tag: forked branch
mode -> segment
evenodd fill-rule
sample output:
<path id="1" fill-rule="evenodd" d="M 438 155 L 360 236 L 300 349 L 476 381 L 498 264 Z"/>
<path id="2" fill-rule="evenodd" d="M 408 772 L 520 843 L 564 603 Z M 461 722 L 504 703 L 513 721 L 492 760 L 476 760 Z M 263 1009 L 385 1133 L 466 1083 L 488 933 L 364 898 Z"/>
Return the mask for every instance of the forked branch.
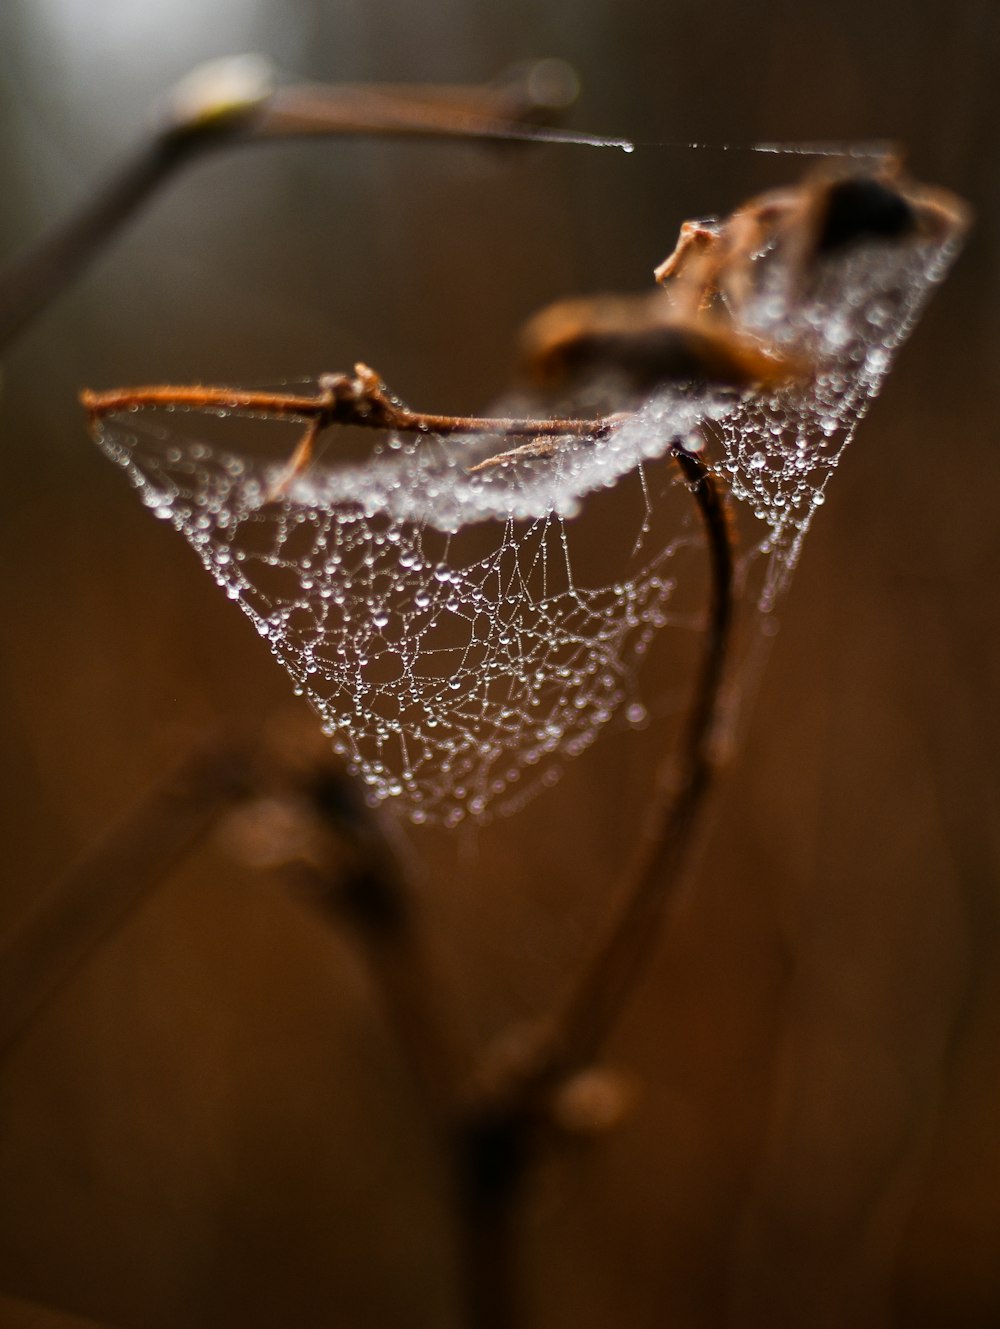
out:
<path id="1" fill-rule="evenodd" d="M 75 278 L 152 195 L 184 167 L 212 151 L 306 137 L 395 137 L 484 141 L 605 143 L 589 136 L 547 128 L 576 96 L 575 73 L 560 61 L 539 61 L 518 67 L 493 82 L 477 85 L 277 85 L 271 65 L 260 57 L 244 56 L 212 62 L 194 71 L 175 88 L 147 135 L 72 215 L 0 270 L 0 348 L 4 347 Z M 610 146 L 626 146 L 616 139 Z"/>
<path id="2" fill-rule="evenodd" d="M 335 870 L 323 876 L 367 956 L 372 975 L 431 1099 L 445 1107 L 459 1205 L 467 1321 L 478 1329 L 508 1329 L 517 1323 L 514 1264 L 515 1220 L 524 1180 L 551 1125 L 550 1103 L 560 1086 L 592 1063 L 641 974 L 686 867 L 714 770 L 714 739 L 733 621 L 733 543 L 722 486 L 699 456 L 676 443 L 668 450 L 692 494 L 705 535 L 711 572 L 711 600 L 705 645 L 678 759 L 661 771 L 654 805 L 607 933 L 589 956 L 564 1002 L 507 1064 L 485 1057 L 462 1087 L 451 1040 L 435 1012 L 432 977 L 420 966 L 407 913 L 409 903 L 390 854 L 371 838 L 371 823 L 353 792 L 340 790 L 354 812 L 333 820 L 339 836 L 364 848 L 361 871 L 348 870 L 346 895 Z M 596 445 L 624 419 L 505 419 L 429 414 L 412 410 L 392 396 L 373 370 L 358 364 L 353 375 L 325 375 L 314 394 L 257 393 L 225 388 L 145 387 L 83 396 L 92 420 L 135 409 L 176 407 L 251 411 L 306 424 L 291 466 L 292 475 L 307 467 L 317 434 L 330 426 L 349 424 L 421 434 L 459 434 L 525 437 L 531 441 L 478 464 L 516 466 L 522 458 L 550 455 L 563 437 L 587 438 Z"/>

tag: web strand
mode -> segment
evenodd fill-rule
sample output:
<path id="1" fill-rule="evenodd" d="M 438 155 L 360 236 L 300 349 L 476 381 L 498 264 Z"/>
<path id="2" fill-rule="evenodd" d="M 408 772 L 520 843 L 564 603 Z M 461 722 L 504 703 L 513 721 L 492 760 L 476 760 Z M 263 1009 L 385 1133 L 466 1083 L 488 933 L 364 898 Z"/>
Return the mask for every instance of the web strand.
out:
<path id="1" fill-rule="evenodd" d="M 741 391 L 710 384 L 663 384 L 639 408 L 598 421 L 506 419 L 458 422 L 410 411 L 390 398 L 369 369 L 324 379 L 284 416 L 333 426 L 353 399 L 358 422 L 387 428 L 366 460 L 319 465 L 291 476 L 282 464 L 177 433 L 177 410 L 205 404 L 205 391 L 161 389 L 90 398 L 98 444 L 125 470 L 147 507 L 181 533 L 227 596 L 239 605 L 320 717 L 324 730 L 376 800 L 393 799 L 415 822 L 480 820 L 518 805 L 588 747 L 617 715 L 644 715 L 638 700 L 638 671 L 653 643 L 693 620 L 686 596 L 704 574 L 703 539 L 676 461 L 694 452 L 742 514 L 742 575 L 761 614 L 770 615 L 793 573 L 807 532 L 845 449 L 958 242 L 960 223 L 935 199 L 922 204 L 930 222 L 904 243 L 865 242 L 805 270 L 799 233 L 775 235 L 738 272 L 716 272 L 715 299 L 738 315 L 742 334 L 812 367 L 809 374 Z M 242 412 L 277 413 L 276 398 L 219 388 L 210 401 L 237 432 Z M 619 505 L 613 522 L 588 535 L 586 522 L 609 494 Z"/>

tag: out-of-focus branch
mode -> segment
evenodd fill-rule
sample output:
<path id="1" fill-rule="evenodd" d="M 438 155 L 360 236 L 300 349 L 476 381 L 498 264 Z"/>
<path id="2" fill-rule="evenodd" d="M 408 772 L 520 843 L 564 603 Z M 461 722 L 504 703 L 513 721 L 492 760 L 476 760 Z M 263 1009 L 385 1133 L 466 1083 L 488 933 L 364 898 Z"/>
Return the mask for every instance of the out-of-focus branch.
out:
<path id="1" fill-rule="evenodd" d="M 213 62 L 194 71 L 177 86 L 146 136 L 75 213 L 0 270 L 0 348 L 4 347 L 69 284 L 110 241 L 129 218 L 181 168 L 214 150 L 302 137 L 386 136 L 513 141 L 553 138 L 566 142 L 592 142 L 587 136 L 541 129 L 574 99 L 577 84 L 571 68 L 551 59 L 521 66 L 491 83 L 466 86 L 276 85 L 269 62 L 258 56 L 241 56 Z"/>
<path id="2" fill-rule="evenodd" d="M 448 1123 L 468 1056 L 460 1048 L 453 1018 L 455 1006 L 443 999 L 438 978 L 428 963 L 420 937 L 404 848 L 392 837 L 391 828 L 365 801 L 361 786 L 328 756 L 303 768 L 293 784 L 301 807 L 318 833 L 309 837 L 310 852 L 291 868 L 293 879 L 306 889 L 310 901 L 326 919 L 348 930 L 362 953 L 376 997 L 438 1125 Z"/>
<path id="3" fill-rule="evenodd" d="M 18 1040 L 37 1016 L 201 839 L 235 814 L 268 846 L 255 849 L 255 861 L 277 868 L 306 891 L 310 902 L 324 917 L 348 928 L 363 954 L 378 997 L 423 1090 L 440 1120 L 450 1115 L 460 1079 L 456 1040 L 416 935 L 414 908 L 402 851 L 355 784 L 323 744 L 292 756 L 287 744 L 259 740 L 248 744 L 219 743 L 194 752 L 168 779 L 153 789 L 0 939 L 0 1057 Z M 262 806 L 282 809 L 278 832 L 268 831 L 267 818 L 255 815 Z M 296 824 L 298 833 L 288 837 L 288 824 Z"/>
<path id="4" fill-rule="evenodd" d="M 590 142 L 589 137 L 548 128 L 575 99 L 579 88 L 573 68 L 559 60 L 547 59 L 516 65 L 494 80 L 484 84 L 456 85 L 309 84 L 276 88 L 258 114 L 254 132 L 260 138 L 335 134 L 340 135 L 426 137 L 544 141 Z"/>
<path id="5" fill-rule="evenodd" d="M 168 872 L 210 830 L 223 810 L 248 793 L 252 761 L 247 752 L 221 744 L 192 754 L 166 781 L 152 790 L 50 890 L 36 901 L 32 909 L 0 941 L 0 1055 L 4 1054 L 37 1015 L 98 949 L 133 913 Z"/>

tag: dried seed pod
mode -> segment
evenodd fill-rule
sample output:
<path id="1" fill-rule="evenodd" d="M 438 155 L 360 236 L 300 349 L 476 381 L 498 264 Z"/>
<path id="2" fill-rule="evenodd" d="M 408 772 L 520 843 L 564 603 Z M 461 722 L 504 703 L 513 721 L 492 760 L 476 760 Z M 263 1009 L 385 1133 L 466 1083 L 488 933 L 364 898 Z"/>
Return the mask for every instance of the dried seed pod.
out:
<path id="1" fill-rule="evenodd" d="M 613 376 L 627 392 L 645 395 L 667 384 L 743 389 L 768 386 L 803 375 L 802 362 L 727 324 L 706 316 L 679 316 L 670 298 L 659 291 L 643 295 L 569 300 L 548 307 L 531 319 L 522 332 L 520 361 L 523 374 L 537 386 L 549 390 L 571 390 L 582 382 Z"/>

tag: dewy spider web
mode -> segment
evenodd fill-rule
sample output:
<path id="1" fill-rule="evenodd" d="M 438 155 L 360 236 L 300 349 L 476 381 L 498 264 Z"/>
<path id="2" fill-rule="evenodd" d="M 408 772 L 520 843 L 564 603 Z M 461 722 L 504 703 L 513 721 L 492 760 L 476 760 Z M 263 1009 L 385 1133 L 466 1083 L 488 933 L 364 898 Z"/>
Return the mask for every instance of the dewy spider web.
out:
<path id="1" fill-rule="evenodd" d="M 756 257 L 753 285 L 740 313 L 742 327 L 768 344 L 806 356 L 816 369 L 808 381 L 741 395 L 711 389 L 664 390 L 607 432 L 559 439 L 557 447 L 482 470 L 475 464 L 513 444 L 500 437 L 387 436 L 362 463 L 315 466 L 282 489 L 282 464 L 180 437 L 144 412 L 101 418 L 95 431 L 102 450 L 125 469 L 147 506 L 182 533 L 218 584 L 240 605 L 322 719 L 323 728 L 377 801 L 394 797 L 414 821 L 480 819 L 523 799 L 522 789 L 550 781 L 562 760 L 584 750 L 616 712 L 636 707 L 635 669 L 659 629 L 677 620 L 678 570 L 702 538 L 668 453 L 680 447 L 699 452 L 750 517 L 743 541 L 743 574 L 753 573 L 758 608 L 768 613 L 793 570 L 804 536 L 832 471 L 954 248 L 954 233 L 904 244 L 867 242 L 824 264 L 807 297 L 798 290 L 780 245 Z M 578 575 L 579 560 L 593 565 L 595 550 L 578 539 L 581 514 L 630 473 L 642 480 L 643 510 L 628 535 L 622 567 Z"/>

